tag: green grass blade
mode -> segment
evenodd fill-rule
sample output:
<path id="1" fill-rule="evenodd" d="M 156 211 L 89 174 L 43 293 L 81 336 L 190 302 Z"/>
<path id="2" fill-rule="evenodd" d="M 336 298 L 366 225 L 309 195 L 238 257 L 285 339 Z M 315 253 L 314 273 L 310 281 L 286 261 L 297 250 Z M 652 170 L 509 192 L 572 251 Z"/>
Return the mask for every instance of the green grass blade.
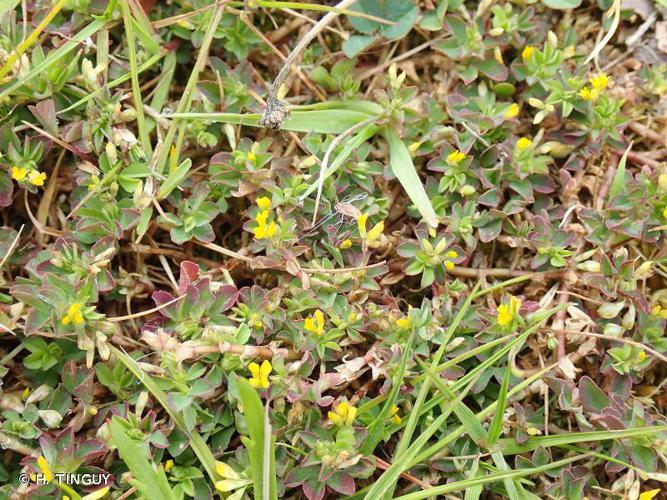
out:
<path id="1" fill-rule="evenodd" d="M 271 478 L 271 470 L 275 468 L 275 454 L 275 450 L 272 444 L 271 426 L 268 417 L 268 405 L 266 409 L 266 414 L 256 390 L 250 384 L 247 380 L 241 377 L 237 377 L 236 382 L 243 409 L 243 413 L 246 420 L 249 436 L 242 440 L 247 448 L 254 488 L 254 499 L 259 500 L 272 499 L 276 498 L 276 482 L 275 475 Z"/>
<path id="2" fill-rule="evenodd" d="M 39 37 L 40 34 L 46 29 L 48 25 L 60 11 L 65 6 L 66 0 L 59 0 L 49 11 L 39 24 L 10 54 L 3 65 L 0 69 L 0 82 L 4 78 L 7 73 L 12 69 L 14 65 L 21 56 L 27 50 L 31 47 Z"/>
<path id="3" fill-rule="evenodd" d="M 509 364 L 505 369 L 503 379 L 501 385 L 497 402 L 498 402 L 497 408 L 493 419 L 489 426 L 487 441 L 490 446 L 494 444 L 500 436 L 502 430 L 503 416 L 505 411 L 511 371 Z"/>
<path id="4" fill-rule="evenodd" d="M 9 85 L 4 88 L 0 87 L 0 99 L 4 98 L 39 74 L 44 72 L 59 61 L 67 56 L 73 50 L 90 37 L 105 26 L 106 20 L 99 19 L 94 21 L 80 31 L 60 47 L 50 52 L 46 58 L 41 63 L 34 67 L 24 75 L 12 81 Z"/>
<path id="5" fill-rule="evenodd" d="M 560 446 L 591 442 L 652 436 L 659 433 L 667 432 L 667 425 L 658 425 L 618 430 L 571 433 L 559 435 L 530 437 L 525 443 L 517 443 L 514 439 L 510 438 L 500 439 L 497 443 L 497 447 L 502 450 L 504 454 L 518 454 L 533 451 L 540 446 L 546 448 L 554 446 Z"/>
<path id="6" fill-rule="evenodd" d="M 469 435 L 480 448 L 489 449 L 488 434 L 474 413 L 462 402 L 458 402 L 453 405 L 453 410 L 463 425 Z M 443 392 L 448 401 L 454 400 L 454 394 L 450 388 L 446 386 L 442 379 L 420 360 L 416 360 L 438 389 Z M 521 495 L 518 493 L 521 487 L 515 480 L 508 478 L 503 481 L 509 497 L 513 500 L 521 500 Z M 491 455 L 497 467 L 501 470 L 505 472 L 511 471 L 502 453 L 494 450 Z"/>
<path id="7" fill-rule="evenodd" d="M 423 490 L 398 497 L 394 500 L 420 500 L 425 498 L 434 497 L 457 491 L 461 491 L 471 487 L 493 483 L 510 479 L 516 479 L 529 476 L 565 466 L 569 464 L 589 457 L 589 454 L 583 454 L 553 462 L 539 467 L 530 468 L 517 470 L 509 472 L 496 473 L 455 482 Z"/>
<path id="8" fill-rule="evenodd" d="M 392 489 L 400 477 L 400 474 L 409 468 L 407 464 L 411 463 L 419 452 L 426 444 L 431 437 L 444 425 L 452 412 L 455 405 L 462 401 L 467 395 L 474 385 L 475 381 L 472 381 L 454 400 L 448 401 L 451 403 L 419 436 L 414 442 L 413 441 L 400 459 L 394 459 L 392 464 L 375 482 L 366 493 L 365 500 L 371 500 L 380 498 Z"/>
<path id="9" fill-rule="evenodd" d="M 199 433 L 193 430 L 189 430 L 181 414 L 173 410 L 169 403 L 167 394 L 160 388 L 150 375 L 145 372 L 137 363 L 134 359 L 122 351 L 111 345 L 111 350 L 117 357 L 149 391 L 162 406 L 169 415 L 179 429 L 189 437 L 190 441 L 190 446 L 202 465 L 212 482 L 218 481 L 218 477 L 216 472 L 215 459 L 210 449 Z"/>
<path id="10" fill-rule="evenodd" d="M 127 0 L 121 0 L 122 11 L 122 15 L 124 23 L 129 55 L 132 91 L 136 115 L 137 125 L 141 142 L 146 155 L 150 157 L 152 153 L 152 147 L 144 114 L 143 103 L 139 81 L 136 48 L 134 37 L 134 29 L 129 6 Z"/>
<path id="11" fill-rule="evenodd" d="M 206 63 L 213 37 L 218 26 L 224 10 L 224 4 L 218 4 L 212 17 L 202 41 L 193 69 L 189 77 L 182 95 L 177 106 L 176 113 L 183 113 L 189 110 L 194 96 L 196 85 L 199 79 L 199 75 Z M 185 127 L 185 121 L 173 120 L 165 135 L 164 142 L 158 158 L 156 162 L 156 171 L 161 174 L 164 171 L 168 158 L 172 157 L 176 163 L 179 159 Z M 171 148 L 176 136 L 175 152 L 172 155 Z"/>
<path id="12" fill-rule="evenodd" d="M 410 337 L 404 350 L 400 365 L 392 382 L 392 387 L 388 397 L 383 407 L 373 422 L 368 427 L 368 432 L 360 447 L 360 453 L 367 455 L 371 454 L 382 439 L 386 428 L 386 422 L 390 414 L 391 409 L 395 402 L 404 380 L 408 360 L 412 353 L 412 347 L 415 335 L 414 327 Z"/>
<path id="13" fill-rule="evenodd" d="M 614 197 L 623 192 L 624 187 L 626 183 L 625 175 L 626 169 L 627 158 L 633 145 L 632 142 L 627 148 L 620 159 L 611 185 L 609 191 L 609 197 L 610 199 Z"/>
<path id="14" fill-rule="evenodd" d="M 56 115 L 61 115 L 70 111 L 86 103 L 104 91 L 104 87 L 89 93 L 71 105 L 64 109 L 57 112 Z M 159 54 L 150 57 L 147 61 L 137 68 L 138 75 L 150 68 L 162 58 L 165 54 Z M 106 89 L 114 88 L 131 79 L 131 72 L 127 72 L 119 77 L 107 83 Z"/>
<path id="15" fill-rule="evenodd" d="M 155 500 L 177 500 L 168 482 L 163 468 L 159 465 L 157 472 L 145 456 L 145 447 L 143 442 L 136 441 L 128 436 L 122 419 L 117 416 L 113 416 L 110 423 L 111 438 L 118 450 L 119 456 L 126 464 L 134 479 L 132 483 L 143 496 Z"/>
<path id="16" fill-rule="evenodd" d="M 181 163 L 173 172 L 171 172 L 160 188 L 158 192 L 157 200 L 163 200 L 172 192 L 185 177 L 188 173 L 192 164 L 192 160 L 189 158 L 185 158 Z"/>
<path id="17" fill-rule="evenodd" d="M 389 145 L 389 162 L 392 171 L 403 187 L 408 196 L 424 219 L 432 226 L 437 226 L 437 217 L 430 201 L 417 172 L 408 149 L 395 131 L 388 127 L 383 128 L 383 134 Z"/>

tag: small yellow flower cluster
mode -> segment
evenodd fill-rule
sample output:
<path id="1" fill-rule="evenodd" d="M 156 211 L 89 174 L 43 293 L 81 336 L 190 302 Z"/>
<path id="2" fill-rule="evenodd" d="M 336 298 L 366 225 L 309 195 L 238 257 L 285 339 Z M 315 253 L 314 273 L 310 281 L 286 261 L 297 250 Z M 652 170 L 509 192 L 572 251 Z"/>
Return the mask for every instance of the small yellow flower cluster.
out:
<path id="1" fill-rule="evenodd" d="M 353 423 L 357 413 L 357 408 L 351 405 L 346 401 L 342 401 L 335 406 L 333 410 L 328 412 L 328 418 L 336 425 L 341 426 L 350 425 Z"/>
<path id="2" fill-rule="evenodd" d="M 521 56 L 524 62 L 528 62 L 535 51 L 535 48 L 532 46 L 526 46 L 522 51 Z"/>
<path id="3" fill-rule="evenodd" d="M 412 324 L 412 320 L 410 316 L 408 315 L 409 316 L 402 317 L 396 320 L 396 325 L 401 329 L 408 329 Z"/>
<path id="4" fill-rule="evenodd" d="M 596 100 L 607 87 L 611 80 L 606 74 L 602 73 L 597 76 L 589 79 L 589 83 L 591 84 L 591 87 L 585 87 L 580 90 L 578 94 L 581 97 L 585 100 L 590 101 Z"/>
<path id="5" fill-rule="evenodd" d="M 46 179 L 46 173 L 27 167 L 22 167 L 14 166 L 11 170 L 11 177 L 18 182 L 22 182 L 27 178 L 28 182 L 35 186 L 43 186 Z"/>
<path id="6" fill-rule="evenodd" d="M 357 217 L 357 223 L 358 229 L 360 236 L 365 242 L 369 246 L 376 242 L 384 230 L 384 221 L 381 221 L 373 226 L 373 228 L 367 231 L 366 227 L 368 218 L 368 214 L 362 214 Z"/>
<path id="7" fill-rule="evenodd" d="M 497 320 L 498 324 L 502 327 L 506 327 L 512 324 L 515 319 L 519 317 L 519 312 L 521 305 L 521 300 L 516 297 L 511 296 L 508 304 L 502 304 L 497 307 Z"/>
<path id="8" fill-rule="evenodd" d="M 457 165 L 466 158 L 465 154 L 458 150 L 453 150 L 452 152 L 448 154 L 446 158 L 446 162 L 450 165 L 455 166 Z"/>
<path id="9" fill-rule="evenodd" d="M 324 332 L 324 316 L 321 310 L 317 309 L 312 316 L 308 317 L 304 320 L 304 328 L 305 330 L 318 336 L 321 336 Z"/>
<path id="10" fill-rule="evenodd" d="M 271 373 L 273 369 L 271 364 L 268 360 L 264 360 L 261 366 L 254 362 L 253 362 L 248 365 L 248 368 L 252 375 L 248 380 L 251 385 L 256 388 L 266 389 L 269 387 L 270 383 L 268 378 Z"/>
<path id="11" fill-rule="evenodd" d="M 242 476 L 233 469 L 232 467 L 225 463 L 220 461 L 216 461 L 215 464 L 217 475 L 223 478 L 215 483 L 216 490 L 223 492 L 228 492 L 233 491 L 251 484 L 251 481 L 247 478 Z"/>
<path id="12" fill-rule="evenodd" d="M 524 150 L 531 147 L 533 143 L 532 144 L 532 140 L 526 137 L 521 137 L 517 142 L 515 147 L 519 150 Z"/>
<path id="13" fill-rule="evenodd" d="M 399 410 L 398 406 L 394 405 L 393 405 L 391 409 L 390 419 L 391 423 L 395 425 L 399 425 L 402 421 L 402 417 L 398 414 Z"/>
<path id="14" fill-rule="evenodd" d="M 663 210 L 662 214 L 663 218 L 667 219 L 667 208 L 666 206 Z"/>
<path id="15" fill-rule="evenodd" d="M 67 325 L 71 323 L 77 325 L 84 324 L 84 319 L 81 313 L 81 303 L 72 303 L 69 307 L 65 316 L 62 317 L 61 321 L 63 325 Z"/>
<path id="16" fill-rule="evenodd" d="M 658 317 L 662 319 L 667 319 L 667 308 L 662 307 L 660 304 L 656 304 L 651 310 L 651 314 Z"/>
<path id="17" fill-rule="evenodd" d="M 261 330 L 264 326 L 259 314 L 255 313 L 252 313 L 249 318 L 248 325 L 251 328 L 257 328 Z"/>
<path id="18" fill-rule="evenodd" d="M 458 257 L 458 253 L 454 250 L 449 250 L 445 255 L 447 259 L 455 259 Z M 453 270 L 455 266 L 454 262 L 450 260 L 445 260 L 444 265 L 446 270 L 449 271 Z"/>
<path id="19" fill-rule="evenodd" d="M 504 113 L 504 118 L 507 119 L 511 119 L 516 117 L 519 113 L 520 109 L 517 103 L 512 103 L 507 109 Z"/>
<path id="20" fill-rule="evenodd" d="M 257 205 L 260 210 L 255 217 L 255 221 L 258 223 L 253 232 L 255 239 L 259 240 L 274 237 L 277 232 L 277 226 L 275 221 L 268 222 L 269 217 L 270 215 L 271 201 L 268 197 L 261 197 L 256 200 Z"/>

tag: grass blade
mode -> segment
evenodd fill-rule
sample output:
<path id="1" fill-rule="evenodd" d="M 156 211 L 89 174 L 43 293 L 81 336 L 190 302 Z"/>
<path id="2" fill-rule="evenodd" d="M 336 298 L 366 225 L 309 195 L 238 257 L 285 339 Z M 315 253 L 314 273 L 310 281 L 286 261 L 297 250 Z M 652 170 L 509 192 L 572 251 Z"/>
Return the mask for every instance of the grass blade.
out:
<path id="1" fill-rule="evenodd" d="M 610 199 L 616 196 L 622 192 L 624 188 L 626 182 L 625 178 L 627 158 L 630 152 L 633 145 L 632 141 L 623 154 L 619 162 L 611 185 L 609 191 L 609 197 Z"/>
<path id="2" fill-rule="evenodd" d="M 112 440 L 118 450 L 120 457 L 128 467 L 134 478 L 132 483 L 144 497 L 156 500 L 177 500 L 169 484 L 162 466 L 157 467 L 157 472 L 145 456 L 145 447 L 143 442 L 139 442 L 131 438 L 127 434 L 123 419 L 117 416 L 112 416 L 110 427 Z"/>
<path id="3" fill-rule="evenodd" d="M 218 477 L 216 472 L 215 459 L 212 453 L 199 433 L 193 430 L 189 430 L 181 414 L 173 410 L 168 401 L 168 396 L 157 384 L 137 363 L 134 359 L 124 352 L 111 345 L 111 349 L 117 357 L 133 374 L 138 379 L 163 407 L 181 431 L 185 433 L 190 439 L 190 446 L 202 465 L 212 482 L 218 481 Z"/>
<path id="4" fill-rule="evenodd" d="M 46 58 L 41 63 L 34 67 L 24 75 L 13 80 L 13 82 L 6 87 L 0 90 L 0 99 L 4 98 L 39 74 L 44 72 L 54 64 L 58 62 L 87 39 L 105 26 L 107 20 L 99 19 L 94 21 L 80 31 L 60 47 L 50 52 Z"/>
<path id="5" fill-rule="evenodd" d="M 277 499 L 275 474 L 271 474 L 275 467 L 275 451 L 270 423 L 268 419 L 268 405 L 265 411 L 256 391 L 247 380 L 241 377 L 237 377 L 236 382 L 243 409 L 243 413 L 246 420 L 249 436 L 244 436 L 242 440 L 248 451 L 254 490 L 254 499 L 259 500 Z"/>
<path id="6" fill-rule="evenodd" d="M 408 149 L 395 131 L 388 127 L 383 128 L 383 134 L 389 145 L 389 160 L 392 171 L 397 178 L 423 218 L 432 226 L 437 226 L 437 217 L 429 198 L 417 173 Z"/>
<path id="7" fill-rule="evenodd" d="M 360 447 L 360 453 L 367 455 L 372 453 L 381 440 L 386 428 L 386 421 L 390 414 L 391 409 L 395 402 L 404 379 L 408 360 L 412 352 L 412 347 L 415 335 L 414 327 L 413 330 L 406 346 L 405 346 L 400 366 L 395 375 L 390 393 L 383 407 L 376 418 L 368 427 L 368 433 L 365 438 Z"/>
<path id="8" fill-rule="evenodd" d="M 449 483 L 398 497 L 394 500 L 420 500 L 425 498 L 434 497 L 457 491 L 461 491 L 471 487 L 493 483 L 510 479 L 516 479 L 529 476 L 550 470 L 559 468 L 569 464 L 589 457 L 589 454 L 583 454 L 546 464 L 543 466 L 493 474 Z"/>

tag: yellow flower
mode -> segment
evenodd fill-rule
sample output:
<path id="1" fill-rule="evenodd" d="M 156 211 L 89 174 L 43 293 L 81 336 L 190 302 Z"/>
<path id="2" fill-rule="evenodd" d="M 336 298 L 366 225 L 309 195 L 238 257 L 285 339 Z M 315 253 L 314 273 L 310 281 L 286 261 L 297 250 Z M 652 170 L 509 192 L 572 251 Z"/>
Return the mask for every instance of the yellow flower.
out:
<path id="1" fill-rule="evenodd" d="M 663 218 L 666 218 L 667 220 L 667 208 L 666 206 L 663 210 L 662 214 Z"/>
<path id="2" fill-rule="evenodd" d="M 531 46 L 526 46 L 523 50 L 521 54 L 523 61 L 526 62 L 530 59 L 535 50 L 535 48 Z"/>
<path id="3" fill-rule="evenodd" d="M 174 465 L 174 461 L 170 459 L 165 462 L 164 467 L 165 472 L 169 472 L 173 467 Z"/>
<path id="4" fill-rule="evenodd" d="M 374 225 L 373 228 L 368 231 L 366 229 L 368 215 L 363 214 L 357 217 L 357 224 L 360 236 L 365 240 L 367 244 L 371 244 L 378 239 L 384 230 L 384 220 Z"/>
<path id="5" fill-rule="evenodd" d="M 456 258 L 458 257 L 458 253 L 454 250 L 451 250 L 446 253 L 446 257 L 451 258 Z"/>
<path id="6" fill-rule="evenodd" d="M 42 172 L 41 173 L 35 170 L 32 170 L 29 174 L 29 180 L 33 185 L 38 186 L 43 186 L 46 179 L 46 173 Z"/>
<path id="7" fill-rule="evenodd" d="M 661 491 L 661 489 L 653 489 L 655 490 L 651 490 L 643 492 L 639 495 L 639 500 L 651 500 L 658 495 Z"/>
<path id="8" fill-rule="evenodd" d="M 262 210 L 256 215 L 255 219 L 258 225 L 253 231 L 255 238 L 259 240 L 261 239 L 274 237 L 277 232 L 277 226 L 274 220 L 267 225 L 267 221 L 269 216 L 269 210 Z"/>
<path id="9" fill-rule="evenodd" d="M 465 154 L 458 150 L 455 150 L 448 154 L 445 161 L 451 165 L 457 165 L 466 158 Z"/>
<path id="10" fill-rule="evenodd" d="M 639 356 L 638 354 L 638 359 L 640 363 L 644 361 L 646 359 L 646 355 L 645 351 L 640 351 Z"/>
<path id="11" fill-rule="evenodd" d="M 26 168 L 25 168 L 14 166 L 11 171 L 11 178 L 17 181 L 22 181 L 27 176 L 28 172 Z"/>
<path id="12" fill-rule="evenodd" d="M 324 332 L 324 316 L 321 310 L 317 309 L 312 316 L 309 317 L 304 320 L 304 329 L 309 332 L 313 333 L 317 335 L 322 335 Z"/>
<path id="13" fill-rule="evenodd" d="M 248 379 L 251 385 L 256 388 L 260 388 L 265 389 L 269 387 L 269 381 L 268 377 L 272 371 L 272 365 L 268 360 L 264 360 L 261 366 L 254 362 L 249 364 L 248 368 L 252 375 L 251 379 Z"/>
<path id="14" fill-rule="evenodd" d="M 342 249 L 347 249 L 351 247 L 352 245 L 352 243 L 350 239 L 346 239 L 339 244 L 339 248 Z"/>
<path id="15" fill-rule="evenodd" d="M 514 319 L 519 316 L 519 310 L 521 306 L 521 300 L 516 297 L 512 296 L 510 298 L 509 304 L 502 304 L 497 307 L 497 319 L 498 323 L 501 327 L 505 327 L 511 324 Z"/>
<path id="16" fill-rule="evenodd" d="M 578 95 L 587 101 L 591 100 L 595 100 L 598 96 L 599 92 L 593 89 L 593 90 L 587 87 L 583 87 L 578 93 Z"/>
<path id="17" fill-rule="evenodd" d="M 262 210 L 256 215 L 255 219 L 257 223 L 261 226 L 262 226 L 266 225 L 266 221 L 268 220 L 269 215 L 269 211 L 267 210 Z"/>
<path id="18" fill-rule="evenodd" d="M 81 309 L 81 303 L 72 303 L 67 310 L 67 314 L 63 317 L 61 321 L 63 325 L 67 325 L 71 323 L 78 325 L 82 324 L 85 321 L 80 311 Z"/>
<path id="19" fill-rule="evenodd" d="M 513 102 L 505 112 L 504 114 L 504 118 L 509 119 L 511 119 L 519 115 L 519 108 L 518 104 L 514 103 Z"/>
<path id="20" fill-rule="evenodd" d="M 225 463 L 220 461 L 215 462 L 216 469 L 216 473 L 221 477 L 227 479 L 240 479 L 240 476 L 232 467 Z"/>
<path id="21" fill-rule="evenodd" d="M 399 425 L 400 424 L 402 420 L 400 416 L 399 414 L 398 416 L 399 408 L 395 405 L 393 405 L 391 409 L 390 421 L 395 425 Z"/>
<path id="22" fill-rule="evenodd" d="M 349 403 L 345 401 L 341 401 L 338 405 L 334 407 L 334 410 L 328 412 L 328 418 L 335 424 L 339 426 L 351 425 L 356 417 L 357 409 L 353 406 L 349 405 Z"/>
<path id="23" fill-rule="evenodd" d="M 399 328 L 404 329 L 406 329 L 410 327 L 412 323 L 411 317 L 408 315 L 409 316 L 402 317 L 396 320 L 396 324 Z"/>
<path id="24" fill-rule="evenodd" d="M 605 90 L 611 80 L 606 74 L 602 73 L 597 76 L 590 79 L 589 81 L 593 88 L 594 89 L 600 91 Z"/>
<path id="25" fill-rule="evenodd" d="M 522 150 L 528 148 L 532 145 L 532 141 L 526 137 L 522 137 L 517 141 L 516 146 L 519 150 Z"/>
<path id="26" fill-rule="evenodd" d="M 251 162 L 255 162 L 256 160 L 256 156 L 254 152 L 253 151 L 249 151 L 247 154 L 247 160 Z"/>
<path id="27" fill-rule="evenodd" d="M 267 197 L 261 197 L 256 200 L 257 207 L 258 206 L 259 207 L 261 211 L 266 211 L 270 209 L 271 207 L 271 200 Z M 267 215 L 268 217 L 268 212 Z"/>
<path id="28" fill-rule="evenodd" d="M 455 266 L 455 263 L 451 261 L 445 261 L 444 265 L 445 265 L 446 270 L 449 271 L 453 270 Z"/>
<path id="29" fill-rule="evenodd" d="M 53 473 L 47 461 L 43 455 L 40 455 L 37 459 L 37 464 L 43 475 L 44 479 L 48 482 L 52 481 L 53 477 Z"/>

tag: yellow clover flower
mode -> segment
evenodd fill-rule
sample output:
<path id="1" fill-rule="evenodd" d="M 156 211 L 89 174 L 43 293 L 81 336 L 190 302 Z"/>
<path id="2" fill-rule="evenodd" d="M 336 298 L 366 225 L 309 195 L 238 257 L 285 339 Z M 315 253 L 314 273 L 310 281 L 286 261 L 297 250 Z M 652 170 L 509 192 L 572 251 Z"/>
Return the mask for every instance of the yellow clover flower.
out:
<path id="1" fill-rule="evenodd" d="M 396 324 L 399 328 L 404 329 L 406 329 L 410 327 L 412 323 L 411 317 L 410 316 L 406 316 L 400 318 L 396 320 Z"/>
<path id="2" fill-rule="evenodd" d="M 639 496 L 639 500 L 651 500 L 658 495 L 661 491 L 661 489 L 655 489 L 653 490 L 645 491 L 640 494 Z"/>
<path id="3" fill-rule="evenodd" d="M 78 325 L 83 324 L 84 319 L 81 313 L 81 303 L 74 303 L 69 306 L 66 314 L 61 321 L 63 325 L 67 325 L 71 323 Z"/>
<path id="4" fill-rule="evenodd" d="M 506 119 L 510 119 L 515 118 L 519 113 L 519 109 L 520 111 L 518 104 L 514 103 L 513 102 L 505 112 L 504 115 L 505 120 Z"/>
<path id="5" fill-rule="evenodd" d="M 42 172 L 41 173 L 35 170 L 33 170 L 29 173 L 28 177 L 31 184 L 37 186 L 43 186 L 46 179 L 46 173 Z"/>
<path id="6" fill-rule="evenodd" d="M 400 424 L 402 420 L 401 416 L 398 414 L 399 410 L 399 408 L 395 405 L 393 405 L 391 409 L 390 420 L 394 425 L 400 425 Z"/>
<path id="7" fill-rule="evenodd" d="M 308 317 L 304 320 L 304 329 L 307 331 L 317 335 L 322 335 L 324 332 L 324 316 L 321 310 L 317 309 L 312 316 Z"/>
<path id="8" fill-rule="evenodd" d="M 589 81 L 593 88 L 594 89 L 600 91 L 605 90 L 611 80 L 606 74 L 602 73 L 597 76 L 590 79 Z"/>
<path id="9" fill-rule="evenodd" d="M 366 227 L 368 216 L 369 215 L 363 214 L 357 217 L 357 224 L 360 236 L 364 239 L 367 244 L 371 244 L 377 240 L 380 236 L 384 230 L 384 221 L 381 221 L 373 226 L 374 227 L 367 231 Z"/>
<path id="10" fill-rule="evenodd" d="M 446 158 L 446 162 L 451 165 L 457 165 L 466 158 L 465 154 L 458 150 L 455 150 L 448 154 Z"/>
<path id="11" fill-rule="evenodd" d="M 27 169 L 22 167 L 14 166 L 11 171 L 11 178 L 19 182 L 25 179 L 28 174 L 28 170 Z"/>
<path id="12" fill-rule="evenodd" d="M 256 200 L 257 207 L 258 206 L 259 207 L 261 211 L 268 211 L 271 207 L 271 200 L 267 197 L 261 197 Z"/>
<path id="13" fill-rule="evenodd" d="M 351 425 L 354 421 L 357 411 L 355 407 L 350 405 L 347 401 L 341 401 L 338 405 L 334 407 L 333 411 L 328 411 L 328 418 L 336 425 L 340 426 Z"/>
<path id="14" fill-rule="evenodd" d="M 583 87 L 578 93 L 578 95 L 587 101 L 596 99 L 597 97 L 597 91 L 591 89 L 587 87 Z"/>
<path id="15" fill-rule="evenodd" d="M 261 366 L 255 362 L 249 363 L 248 368 L 252 375 L 248 380 L 253 387 L 258 388 L 267 389 L 270 385 L 268 377 L 271 373 L 273 368 L 271 364 L 268 360 L 264 360 Z"/>
<path id="16" fill-rule="evenodd" d="M 256 215 L 255 219 L 258 225 L 253 231 L 255 238 L 259 240 L 274 237 L 277 232 L 277 226 L 274 220 L 271 223 L 267 224 L 267 222 L 269 215 L 269 210 L 262 210 Z"/>
<path id="17" fill-rule="evenodd" d="M 244 478 L 233 469 L 232 467 L 225 463 L 217 460 L 215 463 L 216 469 L 216 473 L 223 479 L 216 482 L 215 485 L 216 490 L 223 492 L 229 492 L 248 485 L 250 482 L 248 479 Z"/>
<path id="18" fill-rule="evenodd" d="M 532 146 L 532 142 L 529 138 L 523 137 L 517 141 L 516 145 L 517 149 L 522 150 L 526 149 Z"/>
<path id="19" fill-rule="evenodd" d="M 498 324 L 502 327 L 506 327 L 512 323 L 515 318 L 519 317 L 519 310 L 521 306 L 521 300 L 516 297 L 512 296 L 510 298 L 509 304 L 502 304 L 497 307 L 497 320 Z"/>
<path id="20" fill-rule="evenodd" d="M 527 62 L 531 57 L 535 50 L 535 48 L 531 46 L 526 46 L 522 51 L 521 56 L 524 62 Z"/>

